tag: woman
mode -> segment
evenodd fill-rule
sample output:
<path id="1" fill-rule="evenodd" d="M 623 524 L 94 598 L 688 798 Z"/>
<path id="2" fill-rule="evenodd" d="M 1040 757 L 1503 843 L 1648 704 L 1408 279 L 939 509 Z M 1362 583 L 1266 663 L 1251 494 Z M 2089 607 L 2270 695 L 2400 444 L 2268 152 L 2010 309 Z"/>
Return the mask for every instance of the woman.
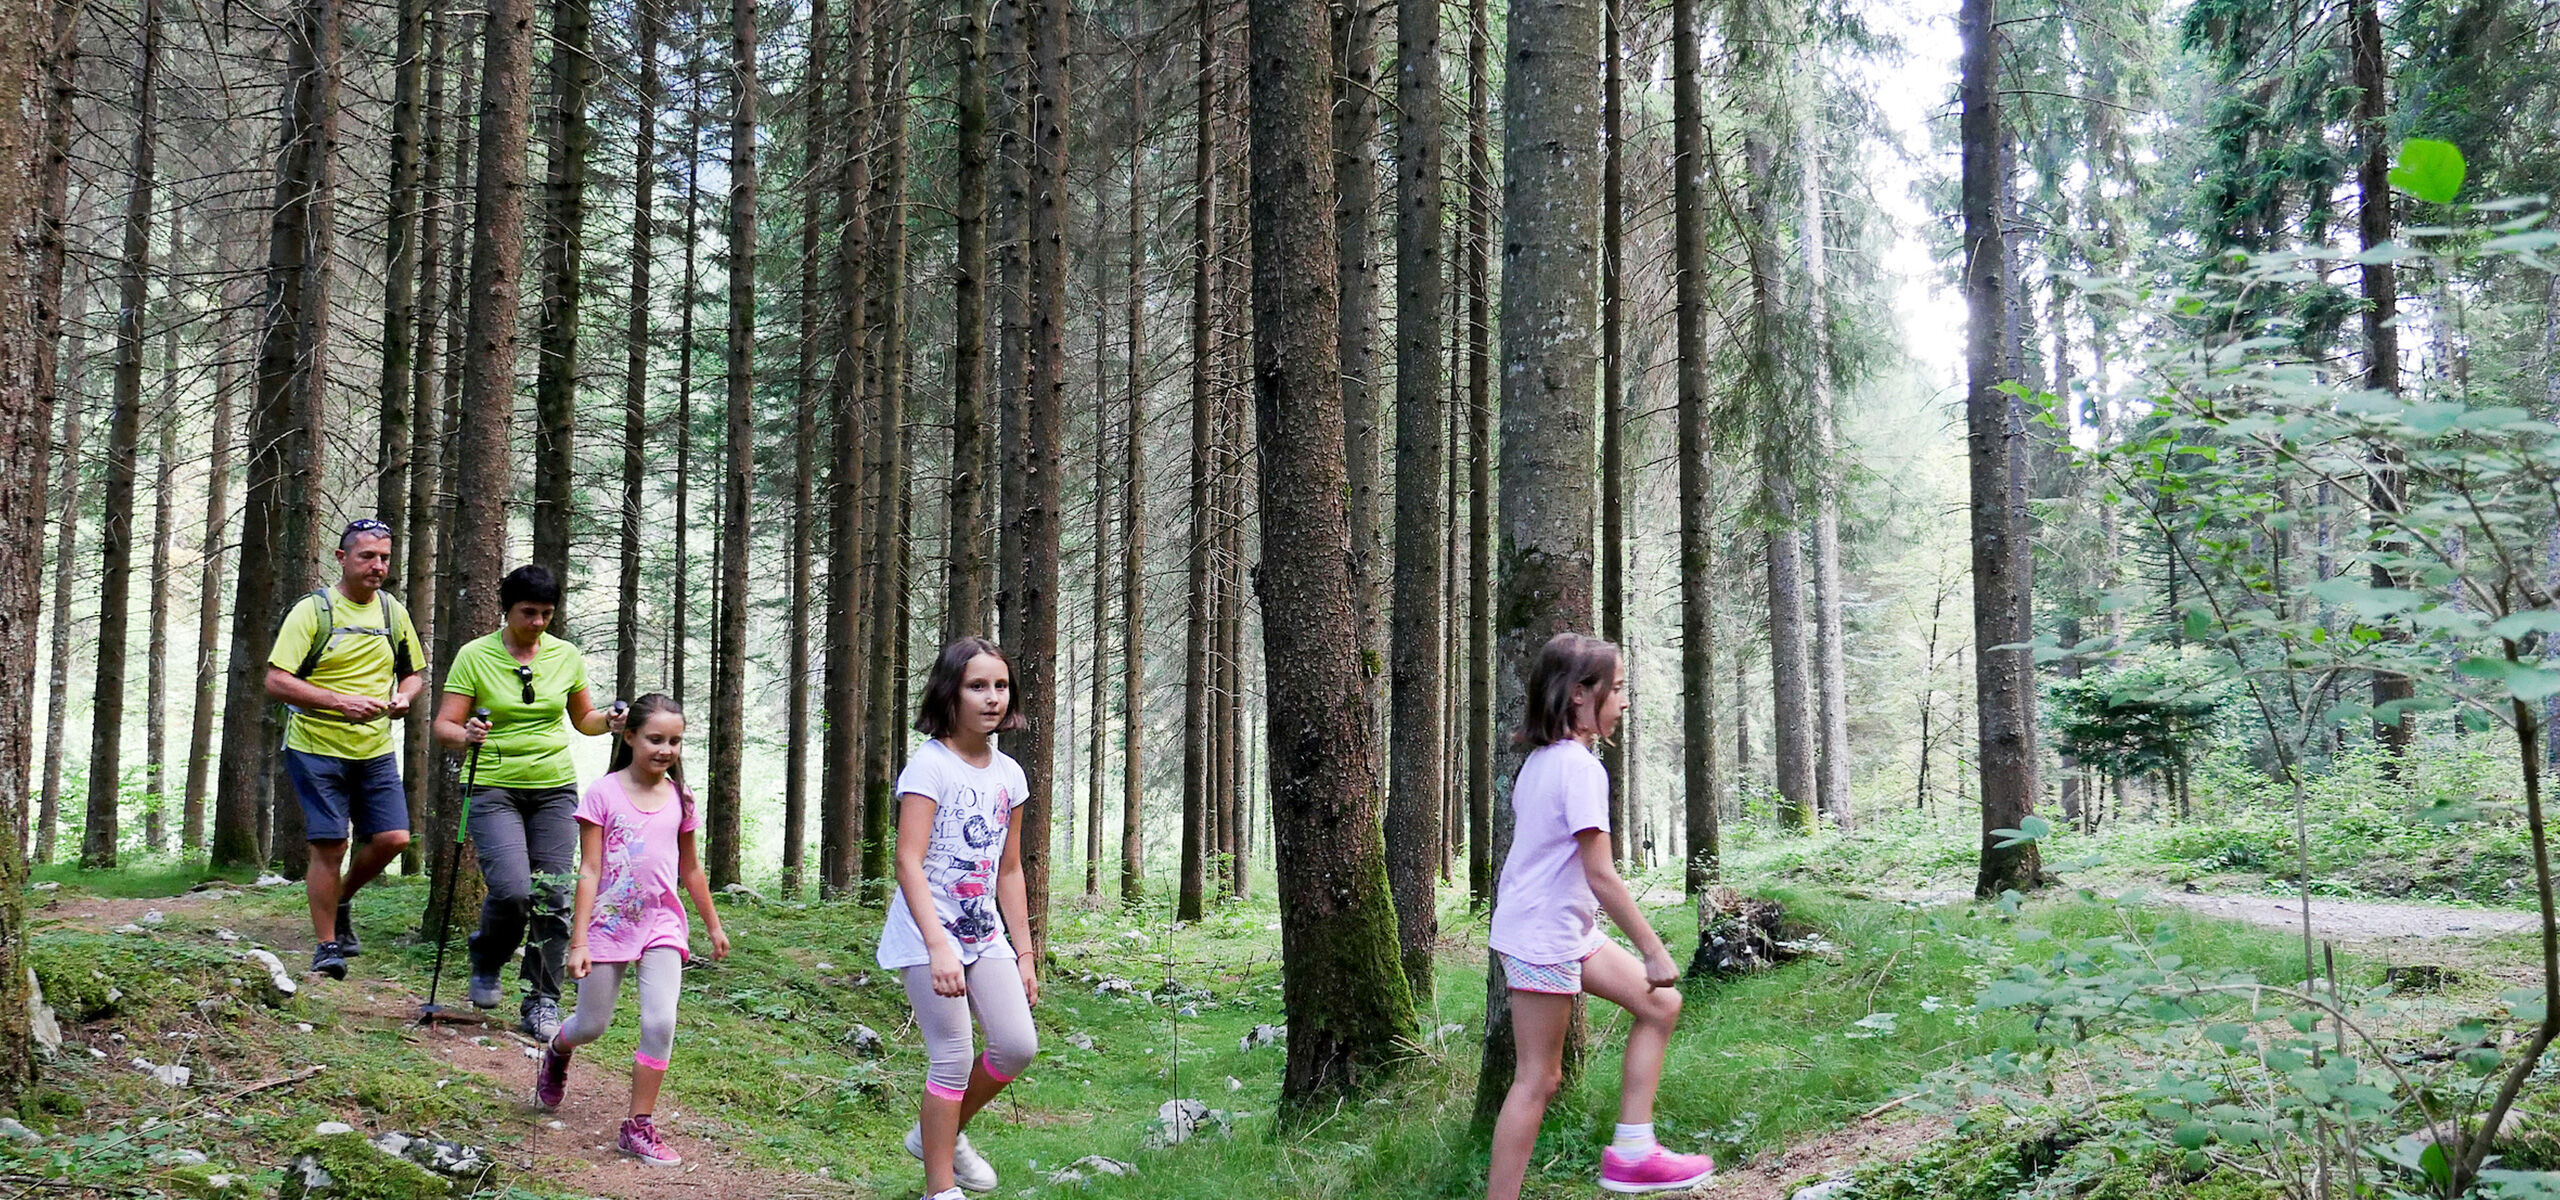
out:
<path id="1" fill-rule="evenodd" d="M 619 714 L 596 710 L 591 701 L 583 656 L 574 646 L 545 632 L 562 595 L 554 575 L 541 565 L 525 565 L 506 575 L 498 591 L 505 619 L 501 628 L 460 648 L 448 671 L 434 728 L 439 744 L 459 749 L 477 748 L 476 790 L 469 798 L 469 828 L 487 888 L 478 930 L 470 940 L 470 1002 L 483 1009 L 496 1008 L 502 999 L 499 972 L 523 945 L 521 1031 L 546 1043 L 558 1030 L 561 975 L 567 947 L 569 906 L 576 876 L 578 779 L 569 751 L 569 732 L 598 737 L 619 728 Z M 490 720 L 473 717 L 474 708 L 488 709 Z"/>

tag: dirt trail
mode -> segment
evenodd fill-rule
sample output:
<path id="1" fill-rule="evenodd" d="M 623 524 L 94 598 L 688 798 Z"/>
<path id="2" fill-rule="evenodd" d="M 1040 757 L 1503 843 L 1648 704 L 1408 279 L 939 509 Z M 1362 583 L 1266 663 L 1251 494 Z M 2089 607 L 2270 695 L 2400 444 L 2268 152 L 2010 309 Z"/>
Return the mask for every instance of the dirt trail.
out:
<path id="1" fill-rule="evenodd" d="M 2340 942 L 2429 941 L 2476 938 L 2538 929 L 2538 916 L 2528 912 L 2313 897 L 2310 903 L 2315 938 Z M 2300 930 L 2302 917 L 2301 898 L 2187 892 L 2163 886 L 2145 894 L 2146 902 L 2170 905 L 2206 915 L 2278 929 Z M 1877 889 L 1870 894 L 1893 900 L 1930 905 L 1970 902 L 1971 892 L 1948 889 Z"/>
<path id="2" fill-rule="evenodd" d="M 651 1167 L 617 1151 L 618 1128 L 628 1109 L 630 1061 L 607 1054 L 585 1054 L 575 1063 L 565 1101 L 557 1112 L 543 1113 L 530 1104 L 534 1042 L 459 1002 L 462 982 L 449 961 L 443 999 L 466 1020 L 420 1028 L 415 1022 L 423 998 L 405 982 L 379 977 L 359 958 L 345 982 L 330 981 L 305 971 L 313 937 L 308 925 L 293 917 L 221 912 L 238 895 L 282 888 L 218 888 L 166 897 L 129 899 L 46 892 L 31 897 L 35 922 L 105 931 L 161 914 L 159 937 L 199 937 L 189 926 L 217 919 L 247 940 L 273 948 L 303 985 L 302 998 L 333 1008 L 340 1020 L 398 1032 L 461 1075 L 520 1099 L 513 1129 L 407 1130 L 477 1144 L 508 1167 L 565 1191 L 621 1200 L 836 1200 L 873 1194 L 848 1182 L 758 1167 L 738 1149 L 749 1133 L 686 1109 L 681 1079 L 671 1079 L 657 1114 L 662 1133 L 686 1161 L 673 1168 Z M 388 1129 L 359 1110 L 335 1114 L 368 1136 Z M 520 1145 L 496 1144 L 495 1134 L 521 1135 Z M 382 938 L 392 937 L 388 921 L 376 921 Z"/>

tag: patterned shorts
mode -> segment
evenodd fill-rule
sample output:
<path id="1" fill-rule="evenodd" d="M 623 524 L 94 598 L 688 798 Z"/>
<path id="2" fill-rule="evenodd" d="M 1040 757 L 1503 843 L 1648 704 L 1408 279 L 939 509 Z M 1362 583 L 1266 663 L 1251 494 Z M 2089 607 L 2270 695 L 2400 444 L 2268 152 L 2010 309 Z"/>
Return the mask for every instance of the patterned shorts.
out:
<path id="1" fill-rule="evenodd" d="M 1582 991 L 1583 962 L 1591 955 L 1559 963 L 1533 963 L 1496 951 L 1510 990 L 1545 994 L 1576 995 Z"/>

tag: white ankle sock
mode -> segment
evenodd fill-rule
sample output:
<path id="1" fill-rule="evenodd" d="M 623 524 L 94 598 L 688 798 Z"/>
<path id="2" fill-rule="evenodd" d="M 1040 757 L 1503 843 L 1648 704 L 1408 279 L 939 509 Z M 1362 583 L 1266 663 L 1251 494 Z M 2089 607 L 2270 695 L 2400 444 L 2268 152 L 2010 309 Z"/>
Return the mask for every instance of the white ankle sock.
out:
<path id="1" fill-rule="evenodd" d="M 1638 1155 L 1650 1152 L 1656 1145 L 1653 1123 L 1648 1122 L 1640 1124 L 1616 1123 L 1613 1147 L 1623 1155 Z"/>

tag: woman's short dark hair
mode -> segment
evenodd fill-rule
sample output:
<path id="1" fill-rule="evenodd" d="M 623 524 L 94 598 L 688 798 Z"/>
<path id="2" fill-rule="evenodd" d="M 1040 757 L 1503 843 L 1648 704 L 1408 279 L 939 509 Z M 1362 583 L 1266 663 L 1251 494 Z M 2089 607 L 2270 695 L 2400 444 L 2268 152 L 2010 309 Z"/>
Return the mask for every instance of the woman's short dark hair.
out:
<path id="1" fill-rule="evenodd" d="M 1576 735 L 1574 694 L 1576 687 L 1590 687 L 1595 704 L 1614 692 L 1620 651 L 1610 642 L 1574 632 L 1562 632 L 1549 639 L 1539 651 L 1526 686 L 1526 705 L 1522 727 L 1515 736 L 1528 747 L 1542 747 Z"/>
<path id="2" fill-rule="evenodd" d="M 516 604 L 529 603 L 558 606 L 561 600 L 561 588 L 553 572 L 540 564 L 528 564 L 516 568 L 504 577 L 498 589 L 502 612 L 511 610 Z"/>
<path id="3" fill-rule="evenodd" d="M 1005 664 L 1008 680 L 1008 706 L 994 733 L 1009 733 L 1024 728 L 1023 699 L 1018 676 L 1005 652 L 992 640 L 977 636 L 966 636 L 949 643 L 938 652 L 928 672 L 913 729 L 928 737 L 944 737 L 957 728 L 957 707 L 968 664 L 981 655 L 993 656 Z"/>

